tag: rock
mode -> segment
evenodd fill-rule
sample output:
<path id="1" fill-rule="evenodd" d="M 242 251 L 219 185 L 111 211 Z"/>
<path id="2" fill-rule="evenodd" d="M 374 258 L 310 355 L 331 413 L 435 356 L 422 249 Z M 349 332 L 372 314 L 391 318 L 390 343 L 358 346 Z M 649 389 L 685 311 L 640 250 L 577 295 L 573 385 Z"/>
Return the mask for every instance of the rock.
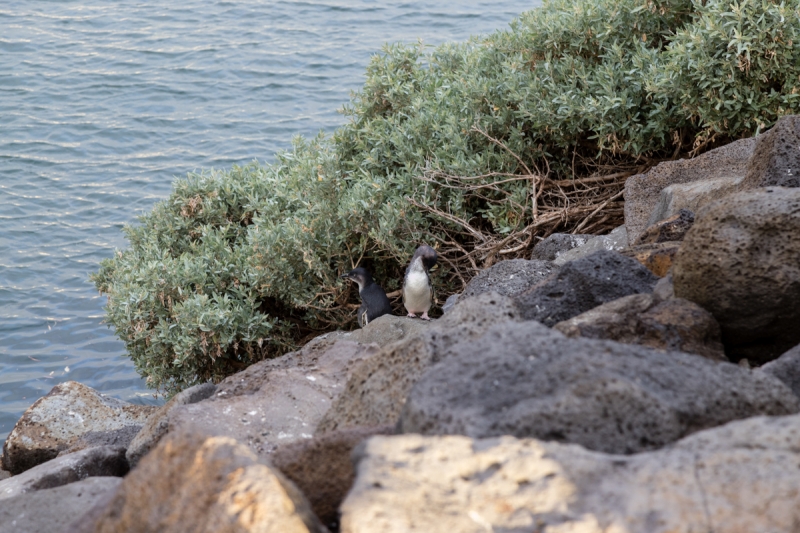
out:
<path id="1" fill-rule="evenodd" d="M 800 344 L 785 353 L 778 358 L 760 367 L 760 370 L 780 380 L 790 388 L 796 396 L 800 397 Z"/>
<path id="2" fill-rule="evenodd" d="M 533 249 L 531 259 L 536 260 L 553 261 L 558 258 L 561 254 L 575 248 L 583 245 L 591 239 L 595 238 L 595 235 L 581 234 L 575 234 L 555 233 L 536 244 Z"/>
<path id="3" fill-rule="evenodd" d="M 686 209 L 680 209 L 678 213 L 649 225 L 636 241 L 634 245 L 663 243 L 670 241 L 682 241 L 686 233 L 694 223 L 695 216 L 693 212 Z"/>
<path id="4" fill-rule="evenodd" d="M 221 381 L 214 396 L 199 403 L 176 406 L 169 415 L 169 432 L 188 426 L 206 427 L 215 434 L 229 436 L 244 444 L 261 457 L 266 458 L 278 447 L 299 440 L 311 438 L 317 424 L 342 391 L 355 364 L 378 353 L 377 345 L 362 345 L 347 339 L 347 334 L 338 333 L 316 338 L 301 349 L 278 358 L 257 363 Z"/>
<path id="5" fill-rule="evenodd" d="M 671 273 L 669 273 L 659 280 L 654 287 L 653 294 L 658 300 L 663 301 L 674 298 L 674 287 Z"/>
<path id="6" fill-rule="evenodd" d="M 568 262 L 579 259 L 600 251 L 613 251 L 622 249 L 628 247 L 629 243 L 629 239 L 627 230 L 625 226 L 621 226 L 611 231 L 608 235 L 600 236 L 596 236 L 585 243 L 570 250 L 559 254 L 553 261 L 554 265 L 561 266 Z"/>
<path id="7" fill-rule="evenodd" d="M 92 388 L 73 381 L 68 381 L 57 385 L 45 396 L 36 401 L 22 416 L 6 439 L 3 449 L 4 468 L 15 475 L 55 457 L 61 453 L 70 453 L 84 448 L 105 445 L 127 446 L 148 418 L 158 407 L 134 405 L 102 395 Z"/>
<path id="8" fill-rule="evenodd" d="M 800 415 L 785 417 L 756 417 L 697 433 L 663 450 L 625 457 L 588 451 L 579 446 L 507 437 L 476 440 L 458 436 L 425 437 L 417 435 L 371 438 L 360 452 L 355 484 L 342 507 L 342 533 L 425 531 L 429 533 L 475 532 L 622 533 L 723 532 L 727 533 L 796 532 L 800 517 L 797 496 L 800 491 L 800 450 L 796 445 L 800 429 Z"/>
<path id="9" fill-rule="evenodd" d="M 229 437 L 209 436 L 189 428 L 181 432 L 170 432 L 139 464 L 125 479 L 111 501 L 104 509 L 92 514 L 91 523 L 79 524 L 78 531 L 100 533 L 144 533 L 148 532 L 173 533 L 183 532 L 214 533 L 278 532 L 283 533 L 326 531 L 313 514 L 308 503 L 295 486 L 276 470 L 263 462 L 246 446 Z"/>
<path id="10" fill-rule="evenodd" d="M 711 314 L 692 302 L 680 298 L 661 301 L 653 294 L 634 294 L 609 302 L 570 319 L 556 324 L 554 329 L 571 338 L 579 337 L 611 340 L 627 344 L 641 345 L 660 350 L 678 351 L 700 355 L 716 361 L 727 361 L 720 338 L 720 327 Z"/>
<path id="11" fill-rule="evenodd" d="M 344 428 L 390 425 L 397 421 L 408 391 L 425 370 L 440 360 L 445 350 L 452 345 L 462 341 L 477 338 L 494 324 L 518 319 L 518 312 L 512 299 L 491 292 L 462 300 L 449 312 L 421 333 L 388 346 L 363 362 L 353 371 L 342 392 L 317 426 L 316 434 L 322 434 Z"/>
<path id="12" fill-rule="evenodd" d="M 122 482 L 120 477 L 91 477 L 68 485 L 24 494 L 8 499 L 0 500 L 0 533 L 62 533 L 65 525 L 78 519 L 93 506 L 101 502 L 107 502 Z"/>
<path id="13" fill-rule="evenodd" d="M 338 509 L 352 485 L 355 474 L 351 453 L 354 447 L 370 436 L 394 433 L 391 425 L 375 428 L 356 428 L 334 432 L 308 440 L 299 441 L 280 448 L 271 456 L 271 463 L 298 487 L 308 499 L 312 509 L 322 523 L 338 529 L 339 514 Z"/>
<path id="14" fill-rule="evenodd" d="M 480 294 L 492 291 L 505 296 L 513 296 L 525 291 L 543 280 L 556 269 L 550 261 L 515 259 L 502 261 L 480 272 L 469 281 L 462 295 L 466 299 Z"/>
<path id="15" fill-rule="evenodd" d="M 738 419 L 760 415 L 782 415 L 799 412 L 800 402 L 783 383 L 772 377 L 733 365 L 678 352 L 660 352 L 645 347 L 583 338 L 570 339 L 553 330 L 532 322 L 498 324 L 480 338 L 451 347 L 452 355 L 444 357 L 421 377 L 408 395 L 398 427 L 400 433 L 441 434 L 459 434 L 475 438 L 509 435 L 544 439 L 579 444 L 589 449 L 611 453 L 626 454 L 659 448 L 694 432 Z"/>
<path id="16" fill-rule="evenodd" d="M 32 468 L 21 474 L 11 477 L 0 482 L 0 500 L 14 497 L 24 493 L 66 485 L 89 477 L 106 476 L 120 477 L 125 475 L 129 469 L 125 456 L 125 449 L 121 447 L 101 446 L 82 450 L 61 456 Z"/>
<path id="17" fill-rule="evenodd" d="M 744 172 L 739 175 L 710 179 L 668 186 L 661 191 L 658 201 L 647 221 L 646 228 L 660 221 L 679 214 L 682 209 L 697 213 L 705 206 L 733 192 L 737 192 L 744 177 Z M 743 162 L 743 168 L 747 168 Z"/>
<path id="18" fill-rule="evenodd" d="M 688 233 L 675 259 L 673 277 L 675 295 L 693 301 L 712 313 L 720 325 L 726 353 L 733 362 L 746 357 L 751 363 L 764 364 L 800 343 L 800 253 L 800 189 L 773 187 L 732 194 L 709 206 L 700 216 Z"/>
<path id="19" fill-rule="evenodd" d="M 666 276 L 672 267 L 675 256 L 681 245 L 681 242 L 669 241 L 653 244 L 642 244 L 630 247 L 620 251 L 621 254 L 634 259 L 647 268 L 650 272 L 659 277 Z"/>
<path id="20" fill-rule="evenodd" d="M 446 300 L 443 306 L 442 305 L 442 310 L 443 314 L 447 313 L 453 308 L 460 298 L 460 294 L 451 294 Z"/>
<path id="21" fill-rule="evenodd" d="M 651 292 L 657 281 L 655 276 L 637 261 L 612 251 L 600 251 L 588 256 L 565 264 L 559 271 L 531 289 L 515 297 L 521 316 L 526 320 L 536 320 L 550 326 L 578 315 L 602 304 L 630 294 Z"/>
<path id="22" fill-rule="evenodd" d="M 727 145 L 705 153 L 693 159 L 664 162 L 644 173 L 633 176 L 626 180 L 624 196 L 625 200 L 625 224 L 630 242 L 636 242 L 639 236 L 649 225 L 650 218 L 660 200 L 662 190 L 671 185 L 724 178 L 731 179 L 742 178 L 746 173 L 747 164 L 755 146 L 755 137 L 736 141 Z M 697 207 L 683 206 L 697 213 Z"/>
<path id="23" fill-rule="evenodd" d="M 163 435 L 167 433 L 170 414 L 176 406 L 196 403 L 213 395 L 216 389 L 215 385 L 211 383 L 206 383 L 191 387 L 177 394 L 168 402 L 149 417 L 144 425 L 131 442 L 126 453 L 126 457 L 131 468 L 135 467 L 139 460 L 154 447 Z"/>
<path id="24" fill-rule="evenodd" d="M 749 162 L 746 175 L 741 185 L 741 189 L 748 189 L 771 186 L 792 187 L 800 187 L 800 115 L 788 115 L 780 118 L 772 128 L 758 137 L 753 154 Z"/>
<path id="25" fill-rule="evenodd" d="M 431 322 L 412 319 L 405 316 L 388 315 L 384 315 L 374 320 L 362 328 L 346 334 L 341 338 L 363 344 L 376 344 L 382 347 L 407 337 L 413 336 L 429 327 Z"/>

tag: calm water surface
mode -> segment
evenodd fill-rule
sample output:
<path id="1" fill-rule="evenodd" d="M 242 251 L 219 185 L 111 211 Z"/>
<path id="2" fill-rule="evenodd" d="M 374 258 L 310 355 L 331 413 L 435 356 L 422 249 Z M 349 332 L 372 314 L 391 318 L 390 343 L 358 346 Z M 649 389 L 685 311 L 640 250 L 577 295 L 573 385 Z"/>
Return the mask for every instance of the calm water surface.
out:
<path id="1" fill-rule="evenodd" d="M 88 279 L 100 261 L 126 245 L 120 228 L 169 194 L 173 179 L 196 169 L 271 160 L 276 151 L 288 148 L 292 137 L 336 129 L 345 119 L 336 112 L 363 82 L 364 67 L 385 41 L 439 43 L 504 28 L 515 16 L 539 2 L 465 0 L 451 3 L 432 1 L 216 1 L 212 0 L 142 1 L 5 0 L 0 6 L 0 444 L 23 411 L 60 381 L 77 380 L 107 394 L 135 403 L 158 403 L 134 370 L 122 344 L 102 322 L 105 299 L 97 294 Z"/>

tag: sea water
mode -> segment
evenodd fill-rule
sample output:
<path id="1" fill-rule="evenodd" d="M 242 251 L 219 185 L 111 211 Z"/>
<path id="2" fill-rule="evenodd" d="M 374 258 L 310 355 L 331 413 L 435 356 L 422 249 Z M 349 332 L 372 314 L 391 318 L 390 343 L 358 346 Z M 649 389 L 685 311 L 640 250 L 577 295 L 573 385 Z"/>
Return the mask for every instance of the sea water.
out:
<path id="1" fill-rule="evenodd" d="M 346 119 L 336 112 L 362 83 L 367 62 L 387 42 L 418 42 L 431 46 L 505 28 L 514 17 L 539 3 L 498 0 L 426 1 L 106 0 L 6 0 L 0 4 L 0 444 L 24 410 L 58 383 L 74 379 L 109 395 L 134 403 L 159 403 L 135 371 L 123 344 L 103 322 L 105 300 L 88 279 L 101 261 L 127 245 L 120 229 L 169 194 L 174 178 L 202 168 L 224 168 L 257 160 L 270 163 L 276 151 L 287 149 L 294 135 L 314 136 L 321 130 L 331 132 Z"/>

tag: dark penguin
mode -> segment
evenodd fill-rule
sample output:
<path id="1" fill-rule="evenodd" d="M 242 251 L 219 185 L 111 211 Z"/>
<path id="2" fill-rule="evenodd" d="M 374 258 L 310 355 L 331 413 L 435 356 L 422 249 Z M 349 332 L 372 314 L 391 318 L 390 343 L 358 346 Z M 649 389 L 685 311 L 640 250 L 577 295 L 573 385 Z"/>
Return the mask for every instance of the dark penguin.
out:
<path id="1" fill-rule="evenodd" d="M 430 320 L 427 314 L 433 303 L 433 290 L 429 274 L 430 269 L 437 263 L 437 253 L 431 246 L 421 245 L 416 250 L 406 270 L 403 285 L 403 302 L 408 312 L 408 317 L 415 318 L 417 313 L 421 313 L 422 320 Z"/>
<path id="2" fill-rule="evenodd" d="M 357 283 L 359 287 L 359 293 L 362 303 L 358 311 L 358 322 L 360 327 L 363 327 L 373 320 L 381 316 L 392 313 L 391 305 L 385 291 L 373 281 L 371 274 L 364 268 L 358 267 L 340 277 L 344 279 L 348 279 Z"/>

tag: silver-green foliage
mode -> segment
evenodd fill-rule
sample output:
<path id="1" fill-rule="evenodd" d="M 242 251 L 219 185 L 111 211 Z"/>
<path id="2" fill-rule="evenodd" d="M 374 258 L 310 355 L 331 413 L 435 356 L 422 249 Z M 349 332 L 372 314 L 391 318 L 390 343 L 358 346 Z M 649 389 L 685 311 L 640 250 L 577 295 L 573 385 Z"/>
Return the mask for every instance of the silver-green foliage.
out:
<path id="1" fill-rule="evenodd" d="M 294 139 L 294 150 L 276 155 L 276 162 L 194 174 L 176 182 L 172 195 L 125 230 L 131 246 L 105 261 L 93 278 L 99 290 L 108 295 L 107 315 L 149 385 L 171 393 L 203 380 L 217 381 L 255 361 L 283 353 L 311 333 L 345 324 L 354 312 L 343 304 L 356 295 L 337 278 L 361 257 L 388 291 L 397 288 L 403 267 L 418 242 L 435 238 L 427 232 L 437 216 L 410 207 L 408 197 L 467 221 L 487 234 L 502 234 L 529 222 L 532 212 L 526 198 L 528 182 L 516 180 L 499 185 L 505 195 L 424 185 L 416 177 L 431 169 L 462 176 L 522 172 L 517 158 L 566 178 L 575 170 L 575 161 L 621 162 L 669 156 L 698 140 L 743 138 L 772 123 L 782 114 L 798 112 L 800 53 L 798 0 L 780 3 L 763 0 L 693 2 L 689 0 L 551 0 L 539 9 L 525 13 L 506 31 L 428 50 L 420 46 L 390 45 L 369 64 L 366 83 L 344 110 L 350 121 L 328 138 Z M 470 184 L 485 183 L 497 178 L 487 177 Z"/>

